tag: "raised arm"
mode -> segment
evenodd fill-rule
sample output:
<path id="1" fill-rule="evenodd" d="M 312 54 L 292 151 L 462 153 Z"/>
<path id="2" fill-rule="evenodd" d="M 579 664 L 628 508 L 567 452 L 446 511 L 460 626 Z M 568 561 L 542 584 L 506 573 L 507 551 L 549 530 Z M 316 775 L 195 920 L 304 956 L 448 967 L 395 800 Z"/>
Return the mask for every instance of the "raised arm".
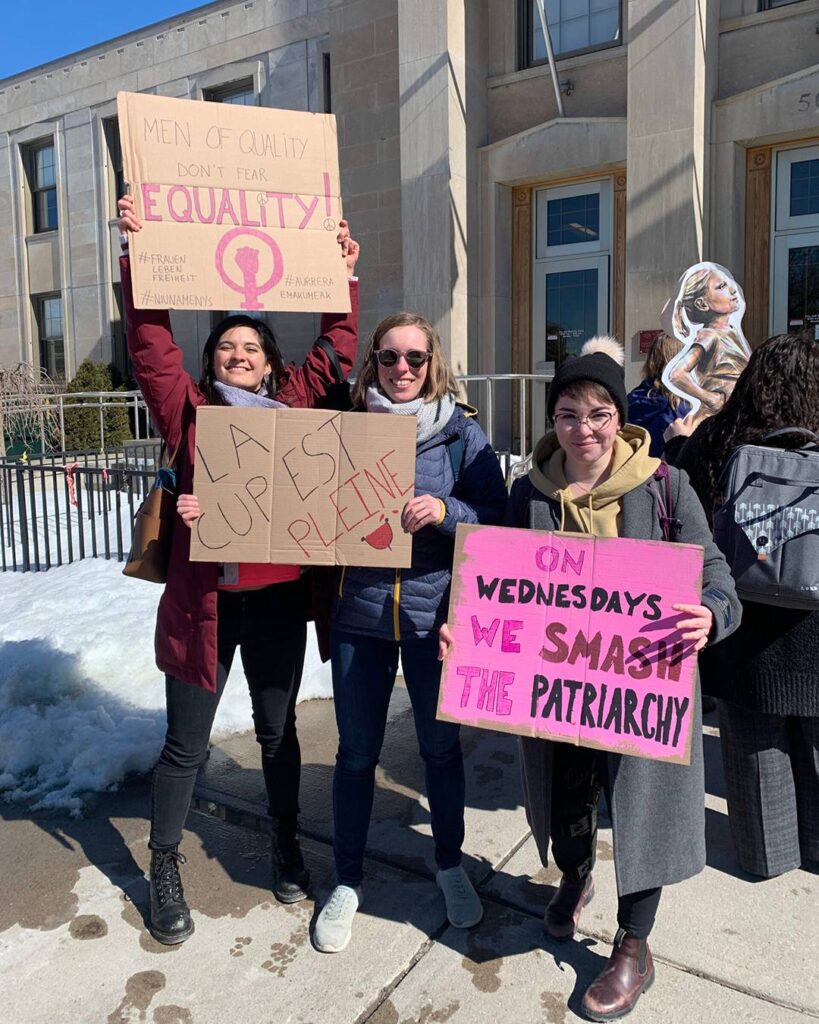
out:
<path id="1" fill-rule="evenodd" d="M 182 353 L 174 342 L 168 312 L 164 310 L 134 308 L 129 257 L 125 254 L 120 257 L 120 271 L 123 302 L 127 328 L 126 334 L 135 376 L 154 424 L 170 449 L 175 451 L 181 439 L 186 410 L 203 403 L 203 398 L 189 374 L 184 370 Z M 119 201 L 120 213 L 120 231 L 124 234 L 138 230 L 142 227 L 135 215 L 133 200 L 129 195 Z"/>

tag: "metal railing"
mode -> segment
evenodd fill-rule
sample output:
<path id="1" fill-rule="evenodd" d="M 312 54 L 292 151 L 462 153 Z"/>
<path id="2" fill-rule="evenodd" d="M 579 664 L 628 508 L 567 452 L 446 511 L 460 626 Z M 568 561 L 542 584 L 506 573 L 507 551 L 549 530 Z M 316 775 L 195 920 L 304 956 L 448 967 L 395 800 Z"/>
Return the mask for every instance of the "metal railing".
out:
<path id="1" fill-rule="evenodd" d="M 88 411 L 96 409 L 98 413 L 100 451 L 105 451 L 105 412 L 117 408 L 126 410 L 130 415 L 136 440 L 150 435 L 148 412 L 140 391 L 128 391 L 96 392 L 69 392 L 35 395 L 7 395 L 2 397 L 2 411 L 7 421 L 13 421 L 15 415 L 30 414 L 38 417 L 41 450 L 46 451 L 50 446 L 51 437 L 59 441 L 59 450 L 64 452 L 66 445 L 66 433 L 65 414 L 67 410 L 80 409 Z"/>
<path id="2" fill-rule="evenodd" d="M 481 424 L 493 448 L 497 448 L 496 439 L 500 442 L 498 426 L 498 391 L 508 386 L 508 406 L 510 414 L 508 423 L 511 427 L 508 437 L 503 439 L 512 451 L 517 446 L 517 454 L 524 458 L 530 454 L 529 437 L 533 442 L 540 438 L 542 431 L 529 423 L 531 412 L 534 406 L 533 392 L 536 387 L 543 387 L 545 404 L 546 389 L 553 379 L 553 375 L 535 374 L 511 374 L 478 374 L 458 375 L 457 380 L 464 385 L 470 398 L 477 389 L 478 395 L 475 403 L 478 407 Z M 515 418 L 518 424 L 512 423 Z"/>
<path id="3" fill-rule="evenodd" d="M 516 454 L 525 455 L 528 451 L 528 441 L 539 437 L 540 431 L 529 423 L 533 402 L 533 389 L 547 386 L 553 378 L 550 374 L 462 374 L 456 378 L 479 409 L 480 420 L 492 444 L 497 438 L 504 447 L 517 448 Z M 123 407 L 130 415 L 136 440 L 151 438 L 153 431 L 148 411 L 140 391 L 58 393 L 34 396 L 3 396 L 3 412 L 11 419 L 15 412 L 39 415 L 41 448 L 46 452 L 50 433 L 59 441 L 58 452 L 64 452 L 66 447 L 65 412 L 74 409 L 97 409 L 99 428 L 99 452 L 105 451 L 105 411 Z M 50 420 L 55 426 L 51 432 L 45 424 Z M 498 435 L 504 432 L 508 434 L 501 440 Z"/>
<path id="4" fill-rule="evenodd" d="M 112 468 L 77 465 L 70 474 L 61 466 L 18 464 L 0 464 L 0 570 L 5 571 L 41 571 L 91 557 L 124 560 L 129 552 L 134 513 L 153 485 L 155 470 L 120 467 Z"/>
<path id="5" fill-rule="evenodd" d="M 0 570 L 27 571 L 47 569 L 89 557 L 125 559 L 129 553 L 134 512 L 151 488 L 160 459 L 160 439 L 145 437 L 106 451 L 97 450 L 48 452 L 28 455 L 25 460 L 0 459 Z M 459 377 L 469 400 L 479 407 L 480 420 L 508 481 L 528 464 L 534 387 L 548 386 L 551 376 L 530 374 L 478 374 Z M 137 412 L 146 408 L 138 391 L 97 394 L 101 417 L 109 397 L 129 402 Z M 85 396 L 48 396 L 52 400 Z M 67 400 L 60 410 L 72 407 Z M 101 440 L 105 438 L 101 418 Z M 541 435 L 536 429 L 533 440 Z"/>

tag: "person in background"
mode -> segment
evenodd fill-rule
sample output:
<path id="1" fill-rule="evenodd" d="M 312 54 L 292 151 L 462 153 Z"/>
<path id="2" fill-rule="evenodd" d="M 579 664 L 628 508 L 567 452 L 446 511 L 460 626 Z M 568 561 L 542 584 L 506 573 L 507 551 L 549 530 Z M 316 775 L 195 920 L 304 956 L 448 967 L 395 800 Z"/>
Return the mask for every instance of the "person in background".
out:
<path id="1" fill-rule="evenodd" d="M 725 643 L 705 652 L 701 660 L 703 690 L 717 699 L 729 821 L 740 865 L 748 873 L 767 878 L 819 861 L 819 611 L 799 610 L 742 599 L 742 625 Z M 688 473 L 710 519 L 719 496 L 719 478 L 733 451 L 743 444 L 756 444 L 769 431 L 796 426 L 819 434 L 819 343 L 805 335 L 784 334 L 770 338 L 754 351 L 723 409 L 700 426 L 683 444 L 674 463 Z M 805 435 L 791 434 L 776 439 L 777 446 L 792 447 L 805 444 Z"/>
<path id="2" fill-rule="evenodd" d="M 656 457 L 662 456 L 664 442 L 663 437 L 664 431 L 674 419 L 684 419 L 691 411 L 691 405 L 668 389 L 661 379 L 666 366 L 682 349 L 682 343 L 664 332 L 659 332 L 651 344 L 642 371 L 643 379 L 628 395 L 627 423 L 644 427 L 649 433 L 651 440 L 649 455 Z"/>
<path id="3" fill-rule="evenodd" d="M 181 944 L 195 929 L 183 891 L 179 865 L 185 861 L 179 847 L 198 769 L 206 757 L 212 724 L 238 646 L 248 683 L 272 825 L 272 890 L 279 900 L 288 904 L 305 898 L 309 879 L 298 842 L 300 759 L 295 710 L 305 651 L 307 607 L 299 566 L 256 564 L 227 565 L 189 561 L 190 531 L 176 528 L 173 535 L 167 581 L 157 612 L 156 661 L 166 680 L 167 734 L 153 774 L 151 803 L 150 932 L 160 943 Z M 265 408 L 313 406 L 336 380 L 335 370 L 325 349 L 314 344 L 302 365 L 284 364 L 273 334 L 264 322 L 241 314 L 228 317 L 215 326 L 204 347 L 201 378 L 197 384 L 183 369 L 182 353 L 174 342 L 167 311 L 134 308 L 128 254 L 120 262 L 128 344 L 135 375 L 151 417 L 174 460 L 180 496 L 178 509 L 189 527 L 200 513 L 192 493 L 196 409 L 205 405 L 247 405 Z M 321 335 L 328 338 L 345 373 L 349 373 L 356 357 L 358 288 L 353 273 L 360 249 L 342 220 L 337 240 L 350 278 L 351 313 L 322 315 Z M 142 229 L 131 196 L 120 199 L 120 231 L 125 235 Z"/>
<path id="4" fill-rule="evenodd" d="M 482 905 L 461 863 L 464 834 L 465 779 L 458 724 L 436 720 L 441 666 L 437 659 L 438 630 L 447 610 L 457 523 L 501 523 L 508 494 L 498 460 L 471 409 L 458 403 L 459 390 L 433 325 L 414 313 L 397 313 L 381 321 L 373 332 L 353 394 L 354 406 L 369 413 L 415 417 L 417 434 L 415 495 L 403 507 L 400 526 L 413 537 L 411 568 L 402 570 L 348 566 L 341 571 L 331 619 L 330 646 L 339 744 L 333 782 L 334 835 L 333 842 L 337 884 L 317 919 L 312 940 L 319 951 L 333 953 L 343 950 L 350 941 L 354 916 L 363 901 L 363 863 L 374 792 L 375 773 L 385 733 L 389 702 L 400 659 L 426 773 L 426 786 L 437 867 L 436 881 L 444 896 L 448 920 L 455 927 L 468 928 L 482 919 Z"/>

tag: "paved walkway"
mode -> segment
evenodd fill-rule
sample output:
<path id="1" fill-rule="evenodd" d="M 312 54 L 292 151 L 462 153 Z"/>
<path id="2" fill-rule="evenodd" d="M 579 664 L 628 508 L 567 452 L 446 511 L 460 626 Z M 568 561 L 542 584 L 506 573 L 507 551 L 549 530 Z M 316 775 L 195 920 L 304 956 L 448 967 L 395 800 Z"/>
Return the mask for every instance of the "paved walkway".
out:
<path id="1" fill-rule="evenodd" d="M 393 700 L 370 837 L 364 907 L 357 918 L 352 943 L 344 953 L 327 957 L 312 950 L 308 934 L 317 908 L 311 900 L 288 908 L 274 902 L 266 886 L 268 869 L 262 781 L 254 738 L 237 736 L 215 748 L 199 785 L 183 848 L 188 858 L 184 876 L 197 933 L 183 947 L 162 947 L 144 931 L 147 784 L 144 779 L 94 802 L 83 820 L 38 816 L 1 804 L 0 980 L 3 1024 L 118 1024 L 141 1021 L 157 1024 L 445 1024 L 565 1022 L 577 1019 L 580 996 L 609 954 L 616 904 L 609 831 L 600 832 L 596 898 L 584 914 L 577 941 L 559 945 L 544 938 L 541 911 L 557 880 L 553 869 L 541 871 L 520 803 L 515 745 L 510 736 L 466 730 L 467 814 L 466 865 L 486 904 L 484 921 L 468 933 L 449 928 L 433 877 L 428 809 L 420 792 L 422 776 L 406 694 L 398 688 Z M 716 728 L 706 724 L 708 867 L 698 878 L 666 890 L 652 941 L 658 978 L 628 1021 L 795 1024 L 819 1017 L 819 876 L 801 870 L 764 883 L 745 878 L 736 863 L 727 826 Z M 321 901 L 332 887 L 330 782 L 336 741 L 331 701 L 315 701 L 299 706 L 299 728 L 303 743 L 305 848 L 317 897 Z"/>

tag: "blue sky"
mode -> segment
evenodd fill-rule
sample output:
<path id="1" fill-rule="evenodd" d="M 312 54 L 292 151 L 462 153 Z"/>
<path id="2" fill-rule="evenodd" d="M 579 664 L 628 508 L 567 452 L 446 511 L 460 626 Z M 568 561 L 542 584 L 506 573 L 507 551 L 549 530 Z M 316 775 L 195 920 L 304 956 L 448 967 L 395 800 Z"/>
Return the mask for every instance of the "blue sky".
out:
<path id="1" fill-rule="evenodd" d="M 118 3 L 113 0 L 37 0 L 33 3 L 8 0 L 4 5 L 2 35 L 0 39 L 0 79 L 12 76 L 26 70 L 112 38 L 203 5 L 202 0 L 141 0 L 137 5 Z"/>

